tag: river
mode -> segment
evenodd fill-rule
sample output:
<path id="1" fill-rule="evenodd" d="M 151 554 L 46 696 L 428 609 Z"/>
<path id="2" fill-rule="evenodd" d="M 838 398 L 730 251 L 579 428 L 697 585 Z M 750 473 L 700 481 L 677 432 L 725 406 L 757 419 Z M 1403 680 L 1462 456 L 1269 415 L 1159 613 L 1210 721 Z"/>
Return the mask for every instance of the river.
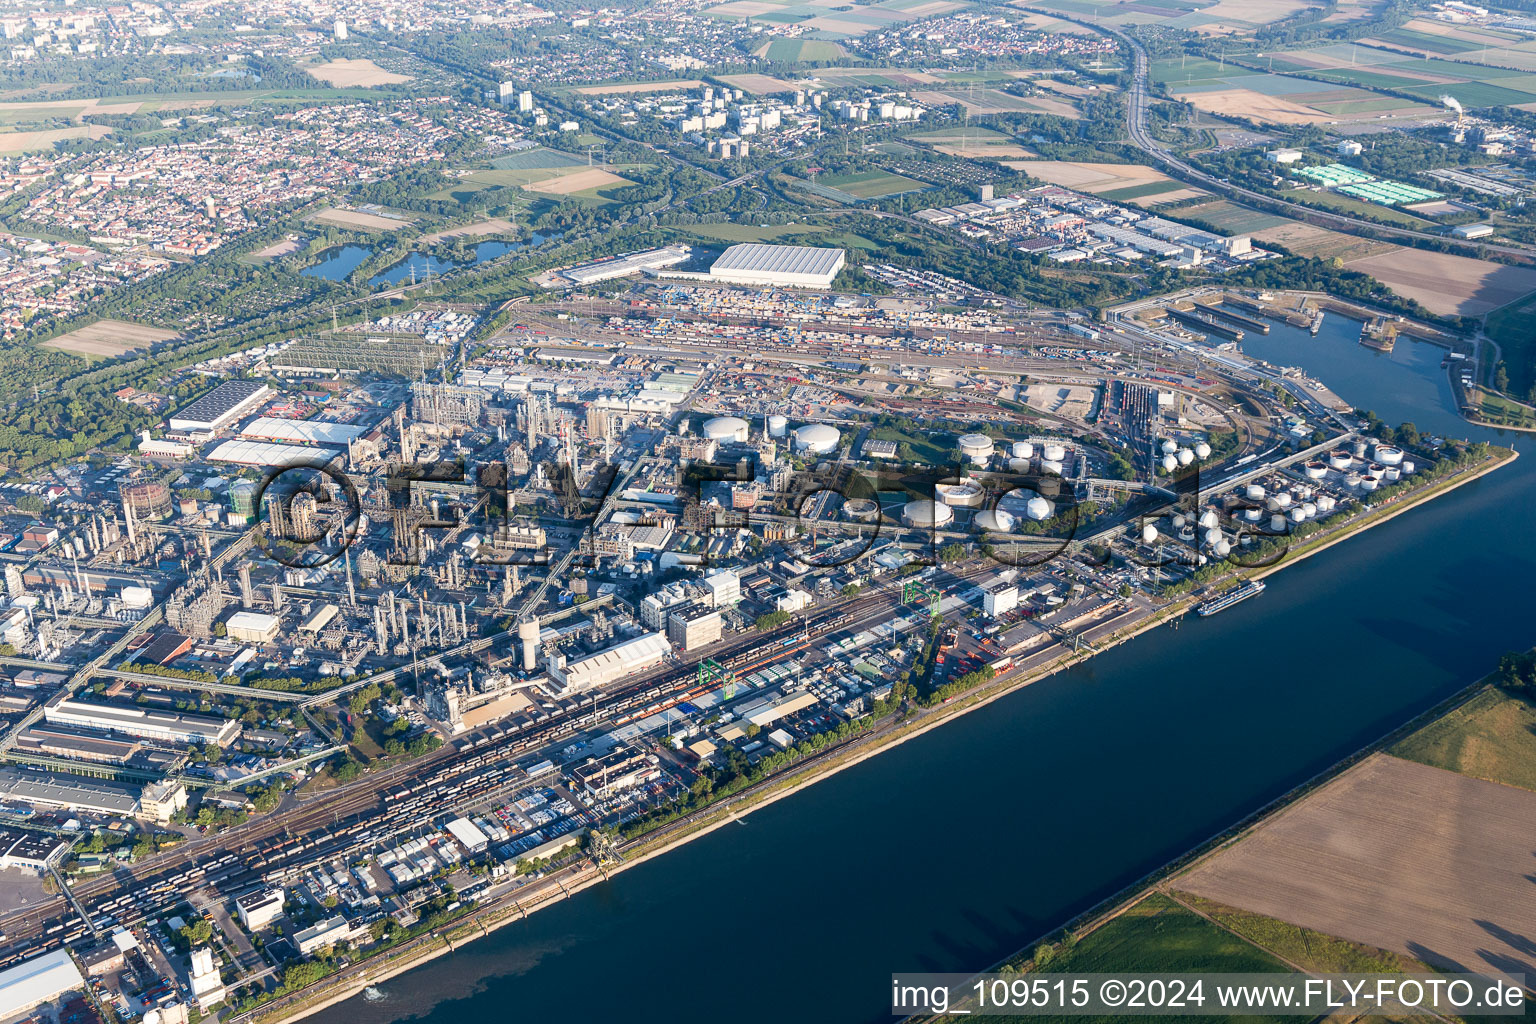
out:
<path id="1" fill-rule="evenodd" d="M 313 1018 L 326 1024 L 378 1024 L 412 1017 L 439 1024 L 477 1019 L 691 1022 L 882 1021 L 891 972 L 980 970 L 1166 862 L 1488 671 L 1503 651 L 1536 643 L 1527 588 L 1536 576 L 1536 458 L 1528 457 L 1271 577 L 1265 595 L 1213 618 L 1160 629 L 939 728 L 383 985 L 381 999 L 354 998 Z M 1450 406 L 1436 348 L 1405 340 L 1390 357 L 1358 348 L 1358 325 L 1331 314 L 1319 339 L 1283 326 L 1243 344 L 1252 355 L 1307 369 L 1346 398 L 1394 423 L 1412 419 L 1421 430 L 1510 442 L 1460 421 Z"/>

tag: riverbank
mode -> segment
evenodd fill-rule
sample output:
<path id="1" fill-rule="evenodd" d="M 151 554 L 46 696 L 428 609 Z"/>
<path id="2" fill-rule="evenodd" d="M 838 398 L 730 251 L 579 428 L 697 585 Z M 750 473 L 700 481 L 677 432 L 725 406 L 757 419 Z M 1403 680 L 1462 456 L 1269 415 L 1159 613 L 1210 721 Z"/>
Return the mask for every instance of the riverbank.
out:
<path id="1" fill-rule="evenodd" d="M 629 847 L 627 860 L 611 870 L 616 871 L 641 863 L 803 789 L 949 721 L 1089 658 L 1089 654 L 1062 651 L 1051 661 L 1026 672 L 1005 676 L 963 697 L 906 721 L 872 730 L 840 750 L 809 759 L 795 769 L 639 840 Z M 257 1020 L 304 1016 L 341 1001 L 367 985 L 376 984 L 430 960 L 527 913 L 555 902 L 566 891 L 573 893 L 604 877 L 590 868 L 584 872 L 567 872 L 541 882 L 537 906 L 529 905 L 534 893 L 525 890 L 516 894 L 522 905 L 505 904 L 486 908 L 405 955 L 396 950 L 391 958 L 352 966 L 314 992 L 284 1009 L 255 1010 Z M 1496 452 L 1488 461 L 1367 514 L 1336 536 L 1317 538 L 1268 571 L 1275 571 L 1425 503 L 1510 462 L 1508 452 L 1501 459 Z M 1190 596 L 1133 622 L 1123 617 L 1103 621 L 1096 626 L 1098 654 L 1189 611 L 1196 599 Z"/>

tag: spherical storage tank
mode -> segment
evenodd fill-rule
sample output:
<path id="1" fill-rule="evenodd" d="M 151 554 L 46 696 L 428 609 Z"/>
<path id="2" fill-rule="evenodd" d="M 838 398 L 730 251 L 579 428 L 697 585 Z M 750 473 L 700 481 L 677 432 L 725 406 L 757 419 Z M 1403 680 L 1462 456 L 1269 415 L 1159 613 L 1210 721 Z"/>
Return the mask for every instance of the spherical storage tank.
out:
<path id="1" fill-rule="evenodd" d="M 733 416 L 718 416 L 705 421 L 702 427 L 702 436 L 707 440 L 744 442 L 748 439 L 750 428 L 747 420 Z"/>
<path id="2" fill-rule="evenodd" d="M 976 525 L 985 532 L 1000 532 L 1004 533 L 1012 531 L 1016 523 L 1014 516 L 1003 509 L 994 509 L 981 512 L 975 518 Z"/>
<path id="3" fill-rule="evenodd" d="M 1144 544 L 1152 544 L 1157 540 L 1158 534 L 1156 527 L 1151 524 L 1147 524 L 1142 528 L 1141 538 Z"/>
<path id="4" fill-rule="evenodd" d="M 1047 499 L 1039 495 L 1030 499 L 1026 504 L 1026 513 L 1029 518 L 1037 521 L 1049 518 L 1054 510 L 1053 504 Z"/>
<path id="5" fill-rule="evenodd" d="M 840 432 L 835 428 L 825 424 L 810 424 L 797 428 L 794 432 L 794 442 L 797 450 L 817 454 L 822 454 L 833 451 L 837 447 L 840 440 Z"/>
<path id="6" fill-rule="evenodd" d="M 1172 455 L 1164 455 L 1161 461 L 1161 465 L 1164 471 L 1171 473 L 1178 465 L 1177 459 Z"/>
<path id="7" fill-rule="evenodd" d="M 1034 453 L 1034 447 L 1032 443 L 1027 441 L 1014 441 L 1011 447 L 1011 453 L 1014 459 L 1029 459 L 1033 457 Z"/>
<path id="8" fill-rule="evenodd" d="M 768 418 L 768 431 L 770 436 L 776 438 L 782 438 L 786 436 L 788 427 L 788 420 L 786 416 L 780 415 L 773 415 Z"/>
<path id="9" fill-rule="evenodd" d="M 1219 523 L 1219 516 L 1214 510 L 1208 509 L 1200 515 L 1198 522 L 1201 527 L 1208 530 L 1217 527 Z"/>
<path id="10" fill-rule="evenodd" d="M 1193 462 L 1195 457 L 1194 452 L 1187 448 L 1178 450 L 1177 459 L 1180 465 L 1187 466 Z"/>
<path id="11" fill-rule="evenodd" d="M 950 508 L 942 503 L 925 500 L 918 500 L 907 503 L 903 508 L 902 518 L 909 526 L 917 528 L 934 528 L 946 526 L 953 521 L 954 514 Z"/>
<path id="12" fill-rule="evenodd" d="M 1168 439 L 1161 442 L 1161 452 L 1166 455 L 1171 455 L 1176 453 L 1179 446 L 1174 440 Z"/>
<path id="13" fill-rule="evenodd" d="M 958 441 L 958 448 L 961 454 L 972 462 L 978 465 L 983 465 L 991 458 L 994 448 L 992 439 L 988 435 L 977 433 L 972 433 L 961 436 Z"/>
<path id="14" fill-rule="evenodd" d="M 1212 450 L 1208 444 L 1204 442 L 1200 442 L 1195 445 L 1194 451 L 1197 458 L 1203 460 L 1209 457 Z"/>

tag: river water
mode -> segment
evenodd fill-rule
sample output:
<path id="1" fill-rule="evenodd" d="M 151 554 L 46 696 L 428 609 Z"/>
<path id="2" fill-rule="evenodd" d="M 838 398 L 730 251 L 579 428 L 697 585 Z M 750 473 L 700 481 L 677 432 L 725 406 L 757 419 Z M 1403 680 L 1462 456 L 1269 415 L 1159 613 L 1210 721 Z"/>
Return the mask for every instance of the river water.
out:
<path id="1" fill-rule="evenodd" d="M 381 985 L 382 999 L 355 998 L 314 1018 L 324 1024 L 376 1024 L 416 1017 L 443 1024 L 469 1020 L 603 1020 L 686 1022 L 884 1021 L 892 971 L 979 971 L 1178 855 L 1485 673 L 1503 651 L 1536 645 L 1528 588 L 1536 573 L 1536 458 L 1528 457 L 1269 578 L 1266 594 L 1212 618 L 1161 629 L 1004 698 L 436 961 Z M 1357 346 L 1358 325 L 1331 314 L 1319 338 L 1282 326 L 1244 342 L 1245 351 L 1276 363 L 1303 367 L 1357 405 L 1447 436 L 1511 440 L 1461 422 L 1450 405 L 1437 348 L 1407 341 L 1387 356 Z"/>

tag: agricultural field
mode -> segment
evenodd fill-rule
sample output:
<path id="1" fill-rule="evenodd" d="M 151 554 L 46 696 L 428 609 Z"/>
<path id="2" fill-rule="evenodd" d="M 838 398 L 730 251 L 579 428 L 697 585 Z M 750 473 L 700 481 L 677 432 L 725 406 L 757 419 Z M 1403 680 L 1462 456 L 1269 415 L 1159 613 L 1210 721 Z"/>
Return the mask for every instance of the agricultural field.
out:
<path id="1" fill-rule="evenodd" d="M 916 101 L 929 106 L 937 106 L 959 104 L 971 115 L 979 116 L 1006 113 L 1029 112 L 1047 114 L 1070 119 L 1080 119 L 1081 113 L 1069 98 L 1049 96 L 1022 97 L 987 86 L 967 86 L 955 84 L 944 88 L 919 90 L 913 94 Z"/>
<path id="2" fill-rule="evenodd" d="M 1433 312 L 1450 315 L 1481 315 L 1536 292 L 1536 270 L 1493 263 L 1457 255 L 1414 249 L 1405 249 L 1396 253 L 1346 261 L 1349 268 L 1369 274 L 1405 297 L 1415 299 Z"/>
<path id="3" fill-rule="evenodd" d="M 1015 5 L 1059 12 L 1069 16 L 1094 18 L 1104 23 L 1122 26 L 1155 23 L 1211 36 L 1248 34 L 1256 28 L 1287 18 L 1311 5 L 1305 0 L 1145 0 L 1131 4 L 1113 0 L 1014 0 Z M 1356 6 L 1360 0 L 1340 4 L 1341 9 Z"/>
<path id="4" fill-rule="evenodd" d="M 14 155 L 29 152 L 52 150 L 57 141 L 79 138 L 102 139 L 113 132 L 109 126 L 94 124 L 84 124 L 65 128 L 32 130 L 0 131 L 0 155 Z"/>
<path id="5" fill-rule="evenodd" d="M 1437 98 L 1430 107 L 1405 99 L 1387 97 L 1352 86 L 1342 81 L 1336 84 L 1259 71 L 1196 57 L 1182 57 L 1156 61 L 1150 70 L 1153 80 L 1167 85 L 1176 96 L 1193 104 L 1197 109 L 1217 115 L 1288 124 L 1319 123 L 1354 120 L 1379 120 L 1382 113 L 1390 117 L 1422 116 L 1433 112 Z"/>
<path id="6" fill-rule="evenodd" d="M 755 95 L 770 95 L 780 93 L 794 93 L 798 87 L 793 83 L 783 79 L 760 74 L 719 75 L 719 80 L 730 87 L 740 89 Z"/>
<path id="7" fill-rule="evenodd" d="M 891 172 L 876 170 L 820 177 L 819 184 L 840 191 L 856 201 L 923 190 L 928 188 L 928 184 Z"/>
<path id="8" fill-rule="evenodd" d="M 604 192 L 632 185 L 632 181 L 601 167 L 591 167 L 577 170 L 523 186 L 529 191 L 553 195 L 608 199 Z"/>
<path id="9" fill-rule="evenodd" d="M 405 217 L 388 217 L 361 211 L 336 207 L 331 207 L 312 214 L 310 220 L 359 230 L 374 231 L 394 231 L 410 225 L 410 219 Z"/>
<path id="10" fill-rule="evenodd" d="M 1525 64 L 1536 70 L 1536 46 L 1528 51 L 1511 51 L 1510 66 L 1488 66 L 1475 62 L 1482 59 L 1482 51 L 1450 61 L 1434 55 L 1418 56 L 1355 42 L 1277 54 L 1273 62 L 1276 70 L 1305 72 L 1345 86 L 1390 89 L 1413 94 L 1432 106 L 1441 106 L 1441 96 L 1451 95 L 1466 107 L 1505 105 L 1525 107 L 1536 103 L 1536 81 L 1517 68 Z M 1490 49 L 1487 60 L 1491 62 L 1500 58 Z"/>
<path id="11" fill-rule="evenodd" d="M 1536 333 L 1529 328 L 1536 315 L 1536 299 L 1514 303 L 1490 312 L 1485 319 L 1485 330 L 1489 337 L 1499 345 L 1510 375 L 1512 388 L 1518 394 L 1528 394 L 1531 388 L 1536 387 Z"/>
<path id="12" fill-rule="evenodd" d="M 1536 916 L 1536 886 L 1531 885 L 1530 821 L 1536 820 L 1536 793 L 1477 779 L 1379 753 L 1263 823 L 1239 841 L 1179 877 L 1178 887 L 1219 903 L 1419 959 L 1437 967 L 1502 974 L 1536 972 L 1536 958 L 1525 935 Z"/>
<path id="13" fill-rule="evenodd" d="M 964 127 L 916 133 L 906 136 L 908 140 L 930 146 L 936 151 L 947 155 L 971 159 L 1001 160 L 1034 157 L 1039 154 L 1020 145 L 1012 136 L 988 128 Z"/>
<path id="14" fill-rule="evenodd" d="M 491 167 L 497 170 L 516 170 L 557 169 L 584 165 L 586 161 L 583 156 L 558 150 L 536 147 L 496 157 L 490 161 Z"/>
<path id="15" fill-rule="evenodd" d="M 1390 751 L 1396 756 L 1475 778 L 1536 791 L 1536 704 L 1490 686 L 1459 707 L 1396 744 Z"/>
<path id="16" fill-rule="evenodd" d="M 45 341 L 42 345 L 90 358 L 111 358 L 147 348 L 155 343 L 179 337 L 177 332 L 159 329 L 126 321 L 106 319 Z"/>
<path id="17" fill-rule="evenodd" d="M 1094 194 L 1113 202 L 1136 201 L 1149 204 L 1202 196 L 1207 193 L 1170 178 L 1153 168 L 1145 165 L 1043 160 L 1012 160 L 1004 162 L 1007 167 L 1018 170 L 1047 183 Z"/>
<path id="18" fill-rule="evenodd" d="M 754 55 L 770 61 L 790 63 L 805 61 L 825 61 L 842 59 L 847 56 L 847 52 L 835 42 L 813 39 L 792 39 L 782 38 L 767 42 L 753 51 Z"/>
<path id="19" fill-rule="evenodd" d="M 387 85 L 400 84 L 411 80 L 409 76 L 386 71 L 369 59 L 337 59 L 326 63 L 307 67 L 303 70 L 313 77 L 335 87 L 361 87 L 370 88 Z"/>
<path id="20" fill-rule="evenodd" d="M 884 0 L 878 3 L 834 4 L 819 0 L 731 0 L 705 9 L 705 15 L 736 20 L 752 20 L 797 25 L 820 40 L 858 37 L 876 29 L 881 29 L 958 10 L 968 5 L 958 0 Z M 803 60 L 820 58 L 798 57 Z"/>
<path id="21" fill-rule="evenodd" d="M 1227 200 L 1223 199 L 1185 208 L 1183 212 L 1185 216 L 1206 222 L 1221 233 L 1232 235 L 1254 235 L 1263 230 L 1293 223 L 1281 217 L 1261 212 Z"/>
<path id="22" fill-rule="evenodd" d="M 1327 260 L 1338 259 L 1347 264 L 1352 261 L 1385 254 L 1395 254 L 1406 250 L 1394 244 L 1366 239 L 1295 221 L 1286 220 L 1279 224 L 1251 232 L 1254 241 L 1274 243 L 1297 255 Z"/>

